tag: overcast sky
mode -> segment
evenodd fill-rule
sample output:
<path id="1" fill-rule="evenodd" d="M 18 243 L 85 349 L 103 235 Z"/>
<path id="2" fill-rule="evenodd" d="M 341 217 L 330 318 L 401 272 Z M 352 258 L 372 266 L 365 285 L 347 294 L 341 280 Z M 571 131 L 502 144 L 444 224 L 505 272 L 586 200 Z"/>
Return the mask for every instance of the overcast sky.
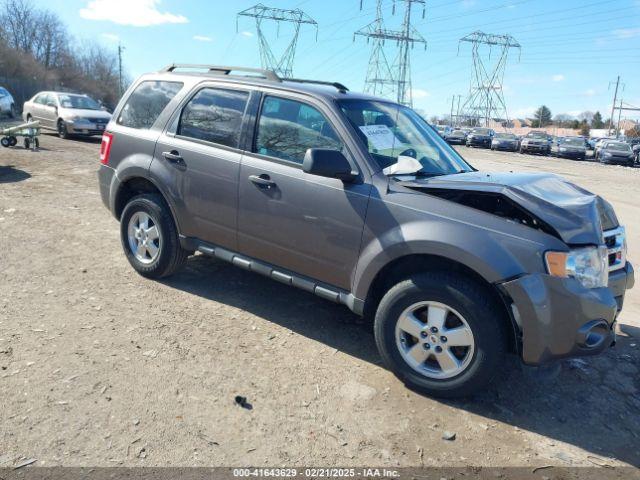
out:
<path id="1" fill-rule="evenodd" d="M 514 49 L 509 57 L 504 83 L 504 90 L 510 117 L 524 117 L 544 102 L 555 113 L 576 114 L 585 110 L 601 110 L 605 118 L 609 117 L 613 93 L 609 83 L 620 75 L 625 86 L 621 94 L 626 103 L 640 107 L 640 0 L 427 0 L 426 17 L 422 19 L 420 6 L 414 5 L 414 27 L 429 41 L 427 50 L 417 47 L 412 52 L 412 73 L 415 107 L 425 110 L 429 116 L 448 113 L 453 95 L 469 93 L 472 54 L 467 43 L 458 47 L 460 37 L 476 30 L 498 34 L 511 34 L 522 46 L 521 55 Z M 79 41 L 90 37 L 115 50 L 119 41 L 125 46 L 124 67 L 134 77 L 173 62 L 260 66 L 255 23 L 248 18 L 240 19 L 236 31 L 236 12 L 255 5 L 259 0 L 35 0 L 37 4 L 57 12 Z M 294 76 L 343 82 L 353 90 L 362 90 L 371 46 L 362 38 L 353 39 L 353 32 L 372 21 L 375 11 L 375 0 L 363 0 L 362 11 L 358 0 L 262 0 L 266 5 L 282 8 L 301 8 L 319 23 L 317 39 L 315 30 L 307 25 L 301 29 L 294 72 Z M 279 32 L 265 24 L 265 33 L 273 39 L 274 53 L 280 53 L 291 31 L 289 26 L 282 24 Z M 396 14 L 392 15 L 392 0 L 384 0 L 387 28 L 397 29 L 402 21 L 403 1 L 396 2 Z M 640 114 L 624 114 L 630 118 L 640 118 Z M 390 55 L 395 45 L 387 44 Z"/>

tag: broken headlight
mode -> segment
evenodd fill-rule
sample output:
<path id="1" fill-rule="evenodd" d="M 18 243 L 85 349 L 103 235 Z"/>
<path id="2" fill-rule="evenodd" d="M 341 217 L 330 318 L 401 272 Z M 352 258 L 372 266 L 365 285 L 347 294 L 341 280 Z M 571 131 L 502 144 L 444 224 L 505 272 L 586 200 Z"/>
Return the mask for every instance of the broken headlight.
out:
<path id="1" fill-rule="evenodd" d="M 553 276 L 566 278 L 567 277 L 572 277 L 576 279 L 586 288 L 606 287 L 608 283 L 608 252 L 606 246 L 588 247 L 573 249 L 568 252 L 562 252 L 550 251 L 545 253 L 545 260 L 548 273 Z"/>

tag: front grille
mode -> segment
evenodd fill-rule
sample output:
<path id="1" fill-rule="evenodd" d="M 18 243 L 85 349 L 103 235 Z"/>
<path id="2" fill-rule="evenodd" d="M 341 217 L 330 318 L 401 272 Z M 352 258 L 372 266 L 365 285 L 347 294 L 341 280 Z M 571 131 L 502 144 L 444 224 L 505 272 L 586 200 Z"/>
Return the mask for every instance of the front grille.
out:
<path id="1" fill-rule="evenodd" d="M 92 123 L 99 124 L 107 124 L 108 122 L 108 120 L 104 118 L 88 118 L 88 121 Z"/>
<path id="2" fill-rule="evenodd" d="M 624 227 L 619 227 L 615 229 L 606 231 L 603 233 L 604 238 L 604 242 L 608 250 L 608 259 L 609 271 L 615 271 L 624 268 L 626 264 L 626 236 Z"/>

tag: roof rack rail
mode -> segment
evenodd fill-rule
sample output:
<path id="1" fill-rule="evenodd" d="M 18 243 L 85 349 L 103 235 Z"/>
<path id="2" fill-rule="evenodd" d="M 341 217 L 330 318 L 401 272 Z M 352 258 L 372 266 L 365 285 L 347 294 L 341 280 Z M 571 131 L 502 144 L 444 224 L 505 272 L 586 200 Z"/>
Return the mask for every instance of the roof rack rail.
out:
<path id="1" fill-rule="evenodd" d="M 162 69 L 161 72 L 172 72 L 178 69 L 201 69 L 206 70 L 211 73 L 218 73 L 226 75 L 229 75 L 233 72 L 244 72 L 258 74 L 267 80 L 279 82 L 281 81 L 280 77 L 273 71 L 264 69 L 228 66 L 223 66 L 200 64 L 171 64 Z"/>
<path id="2" fill-rule="evenodd" d="M 292 78 L 281 78 L 280 81 L 286 81 L 307 84 L 315 84 L 320 85 L 331 86 L 337 89 L 341 93 L 345 93 L 350 90 L 344 85 L 338 82 L 321 81 L 313 80 L 302 79 Z"/>

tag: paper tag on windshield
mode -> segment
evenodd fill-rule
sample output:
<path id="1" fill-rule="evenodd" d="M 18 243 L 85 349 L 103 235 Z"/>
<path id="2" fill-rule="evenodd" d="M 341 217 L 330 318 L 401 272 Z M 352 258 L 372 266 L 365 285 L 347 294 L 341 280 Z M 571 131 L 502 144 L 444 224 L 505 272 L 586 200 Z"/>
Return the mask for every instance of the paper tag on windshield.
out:
<path id="1" fill-rule="evenodd" d="M 399 146 L 401 143 L 386 125 L 370 125 L 366 126 L 359 126 L 360 130 L 364 133 L 373 146 L 378 150 L 387 150 Z"/>

